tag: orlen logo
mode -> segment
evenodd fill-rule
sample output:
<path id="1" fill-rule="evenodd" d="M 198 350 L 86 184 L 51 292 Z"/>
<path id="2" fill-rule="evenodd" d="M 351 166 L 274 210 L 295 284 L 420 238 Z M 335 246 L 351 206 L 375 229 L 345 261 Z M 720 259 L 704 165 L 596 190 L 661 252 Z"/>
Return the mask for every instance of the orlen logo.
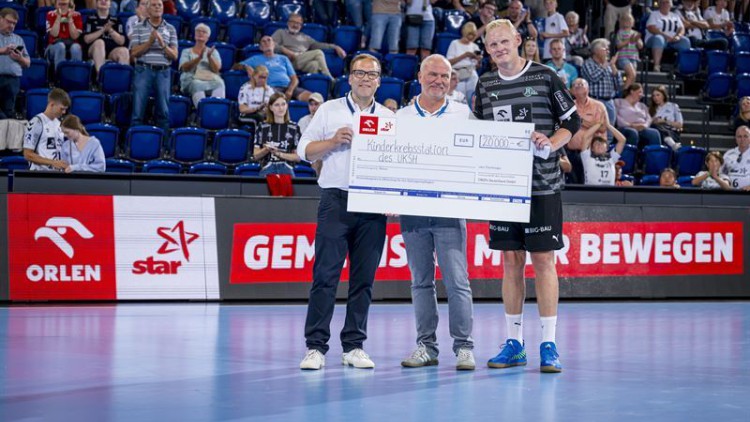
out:
<path id="1" fill-rule="evenodd" d="M 165 240 L 157 251 L 157 255 L 165 255 L 180 251 L 184 261 L 190 261 L 190 252 L 188 246 L 197 239 L 199 238 L 199 234 L 186 231 L 184 225 L 184 221 L 180 220 L 174 227 L 161 227 L 157 228 L 157 234 Z M 154 256 L 150 256 L 145 259 L 136 261 L 133 264 L 132 273 L 138 275 L 142 274 L 159 275 L 174 275 L 178 273 L 178 270 L 183 263 L 181 260 L 162 260 L 158 259 Z"/>
<path id="2" fill-rule="evenodd" d="M 75 250 L 71 244 L 64 236 L 68 233 L 68 229 L 76 233 L 80 238 L 88 240 L 94 237 L 93 233 L 78 220 L 71 217 L 51 217 L 46 221 L 45 226 L 39 227 L 34 234 L 34 239 L 37 243 L 42 239 L 48 239 L 71 260 L 75 256 Z M 32 264 L 26 268 L 26 276 L 31 282 L 48 281 L 101 281 L 101 265 L 44 265 Z"/>
<path id="3" fill-rule="evenodd" d="M 377 116 L 360 116 L 360 134 L 377 135 L 378 131 L 379 121 Z"/>

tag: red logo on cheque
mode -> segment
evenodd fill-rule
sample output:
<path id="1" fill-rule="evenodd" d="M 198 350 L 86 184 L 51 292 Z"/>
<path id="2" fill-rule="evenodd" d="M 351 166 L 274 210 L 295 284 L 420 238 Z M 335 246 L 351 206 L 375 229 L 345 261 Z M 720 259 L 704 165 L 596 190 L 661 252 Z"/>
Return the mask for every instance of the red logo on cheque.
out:
<path id="1" fill-rule="evenodd" d="M 366 134 L 377 135 L 378 131 L 378 116 L 360 116 L 360 134 Z"/>

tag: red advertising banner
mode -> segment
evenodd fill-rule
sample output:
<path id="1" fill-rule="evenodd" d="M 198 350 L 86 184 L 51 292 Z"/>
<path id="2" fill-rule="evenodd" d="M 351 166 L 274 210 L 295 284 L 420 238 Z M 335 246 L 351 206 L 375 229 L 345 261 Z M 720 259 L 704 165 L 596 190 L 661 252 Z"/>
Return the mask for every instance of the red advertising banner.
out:
<path id="1" fill-rule="evenodd" d="M 743 222 L 650 222 L 644 223 L 622 222 L 571 222 L 564 224 L 564 248 L 555 253 L 558 273 L 562 277 L 722 275 L 743 274 Z M 230 279 L 231 284 L 311 281 L 314 252 L 315 223 L 248 223 L 234 225 Z M 502 277 L 502 253 L 489 249 L 488 223 L 468 223 L 467 228 L 467 255 L 470 279 L 496 279 Z M 411 280 L 399 224 L 388 224 L 386 244 L 375 280 Z M 527 260 L 526 275 L 533 278 L 533 269 Z M 341 279 L 348 279 L 346 266 Z"/>
<path id="2" fill-rule="evenodd" d="M 112 196 L 77 196 L 9 194 L 8 198 L 9 230 L 10 300 L 116 300 L 113 204 Z"/>

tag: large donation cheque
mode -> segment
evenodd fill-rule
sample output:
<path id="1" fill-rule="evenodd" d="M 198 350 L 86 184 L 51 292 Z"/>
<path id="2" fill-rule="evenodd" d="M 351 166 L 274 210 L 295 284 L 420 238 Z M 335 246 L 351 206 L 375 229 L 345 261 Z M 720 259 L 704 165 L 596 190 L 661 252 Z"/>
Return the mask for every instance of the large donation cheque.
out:
<path id="1" fill-rule="evenodd" d="M 349 212 L 363 212 L 521 222 L 528 222 L 530 212 L 533 156 L 535 148 L 530 139 L 534 124 L 452 119 L 432 119 L 408 116 L 394 118 L 360 115 L 351 147 L 348 206 Z"/>

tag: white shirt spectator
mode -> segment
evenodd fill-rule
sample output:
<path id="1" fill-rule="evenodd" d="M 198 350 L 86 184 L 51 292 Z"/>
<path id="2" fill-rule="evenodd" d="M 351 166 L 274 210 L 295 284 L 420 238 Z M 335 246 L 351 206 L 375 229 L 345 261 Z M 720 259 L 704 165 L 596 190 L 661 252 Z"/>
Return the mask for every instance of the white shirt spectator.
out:
<path id="1" fill-rule="evenodd" d="M 620 159 L 620 155 L 613 150 L 603 156 L 595 157 L 591 155 L 591 149 L 586 149 L 580 153 L 580 157 L 583 164 L 586 185 L 590 185 L 615 186 L 615 163 Z"/>
<path id="2" fill-rule="evenodd" d="M 413 104 L 399 109 L 395 116 L 399 117 L 410 116 L 435 117 L 445 116 L 446 118 L 459 119 L 463 116 L 467 121 L 470 118 L 471 112 L 467 105 L 453 101 L 447 98 L 443 105 L 433 113 L 429 113 L 418 106 L 418 96 Z"/>
<path id="3" fill-rule="evenodd" d="M 309 114 L 303 116 L 297 123 L 301 135 L 302 134 L 306 131 L 305 130 L 309 125 L 311 121 L 313 116 Z"/>
<path id="4" fill-rule="evenodd" d="M 452 94 L 447 95 L 446 98 L 452 101 L 464 104 L 467 104 L 467 100 L 466 96 L 462 92 L 457 89 L 455 89 Z"/>
<path id="5" fill-rule="evenodd" d="M 727 9 L 723 9 L 721 13 L 717 13 L 714 6 L 710 6 L 705 10 L 704 15 L 705 19 L 709 22 L 715 24 L 724 24 L 731 21 L 729 13 Z"/>
<path id="6" fill-rule="evenodd" d="M 554 34 L 559 34 L 566 30 L 569 30 L 567 24 L 563 15 L 557 12 L 550 16 L 546 17 L 544 20 L 544 32 Z M 550 44 L 554 38 L 545 38 L 543 49 L 540 53 L 543 59 L 551 59 Z"/>
<path id="7" fill-rule="evenodd" d="M 682 9 L 680 12 L 684 18 L 688 21 L 693 22 L 701 22 L 705 21 L 704 17 L 701 14 L 700 10 L 697 8 L 694 10 L 687 11 Z M 701 29 L 693 27 L 693 28 L 686 30 L 686 36 L 694 38 L 701 40 L 703 39 L 703 33 Z"/>
<path id="8" fill-rule="evenodd" d="M 718 182 L 708 175 L 708 171 L 701 171 L 695 176 L 696 178 L 701 177 L 705 175 L 709 176 L 701 183 L 700 189 L 710 189 L 719 190 L 723 188 Z M 731 185 L 731 181 L 728 176 L 723 174 L 719 174 L 719 178 L 720 178 L 726 181 Z"/>
<path id="9" fill-rule="evenodd" d="M 676 12 L 670 12 L 666 15 L 662 15 L 659 10 L 654 10 L 649 16 L 646 26 L 655 26 L 659 31 L 663 32 L 666 36 L 673 37 L 676 35 L 683 26 L 681 18 Z M 648 42 L 649 39 L 655 35 L 650 32 L 647 29 L 645 42 Z"/>
<path id="10" fill-rule="evenodd" d="M 238 104 L 243 104 L 253 109 L 257 108 L 264 104 L 267 104 L 274 92 L 272 88 L 268 86 L 262 87 L 257 87 L 253 88 L 249 81 L 242 85 L 238 94 Z"/>
<path id="11" fill-rule="evenodd" d="M 744 153 L 740 153 L 738 146 L 724 153 L 724 163 L 722 167 L 721 173 L 728 176 L 732 189 L 742 189 L 750 185 L 750 150 L 746 150 Z"/>

